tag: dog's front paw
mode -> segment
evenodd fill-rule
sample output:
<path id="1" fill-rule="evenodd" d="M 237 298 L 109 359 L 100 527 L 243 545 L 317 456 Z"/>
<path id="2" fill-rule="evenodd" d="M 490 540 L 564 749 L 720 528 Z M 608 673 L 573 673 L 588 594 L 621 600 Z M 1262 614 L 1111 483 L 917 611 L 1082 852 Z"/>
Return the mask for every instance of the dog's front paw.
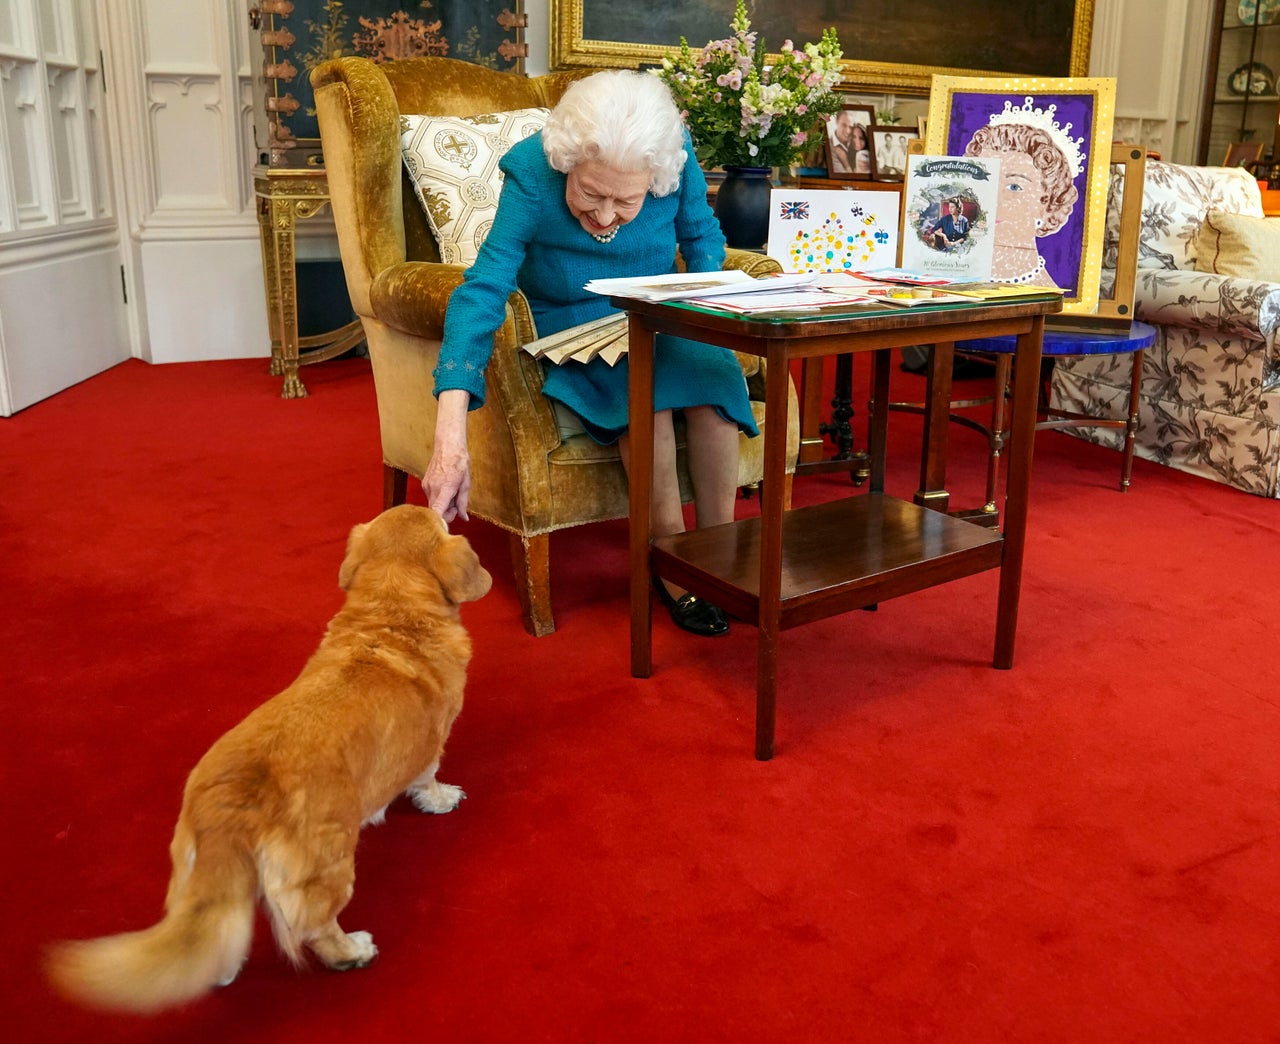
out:
<path id="1" fill-rule="evenodd" d="M 342 971 L 365 967 L 372 963 L 379 953 L 370 933 L 363 931 L 355 931 L 345 934 L 344 956 L 328 965 L 333 970 Z"/>
<path id="2" fill-rule="evenodd" d="M 428 784 L 412 787 L 408 791 L 410 798 L 418 809 L 427 813 L 441 814 L 453 811 L 466 796 L 460 787 L 434 781 Z"/>

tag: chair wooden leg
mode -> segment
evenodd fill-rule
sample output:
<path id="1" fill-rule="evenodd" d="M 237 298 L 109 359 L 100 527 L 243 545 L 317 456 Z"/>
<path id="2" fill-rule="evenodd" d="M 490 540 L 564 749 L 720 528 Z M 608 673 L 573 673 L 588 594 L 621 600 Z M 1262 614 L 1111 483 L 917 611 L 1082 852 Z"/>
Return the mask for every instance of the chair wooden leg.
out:
<path id="1" fill-rule="evenodd" d="M 1132 365 L 1131 384 L 1122 456 L 1122 467 L 1120 485 L 1120 492 L 1127 492 L 1130 484 L 1140 404 L 1140 396 L 1143 362 L 1143 350 L 1137 350 L 1132 355 Z"/>
<path id="2" fill-rule="evenodd" d="M 535 637 L 542 637 L 555 631 L 550 595 L 549 558 L 549 534 L 530 537 L 511 532 L 509 539 L 517 593 L 526 630 Z"/>
<path id="3" fill-rule="evenodd" d="M 385 510 L 405 503 L 407 499 L 407 491 L 408 473 L 384 463 L 383 468 L 383 509 Z"/>

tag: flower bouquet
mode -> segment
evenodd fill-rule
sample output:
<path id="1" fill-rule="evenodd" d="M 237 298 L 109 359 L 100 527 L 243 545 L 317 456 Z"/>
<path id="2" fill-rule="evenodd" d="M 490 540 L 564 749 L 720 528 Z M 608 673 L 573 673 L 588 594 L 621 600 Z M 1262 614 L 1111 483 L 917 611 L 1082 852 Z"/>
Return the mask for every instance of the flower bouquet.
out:
<path id="1" fill-rule="evenodd" d="M 696 57 L 683 37 L 678 55 L 664 57 L 661 68 L 654 71 L 669 87 L 688 127 L 699 163 L 705 166 L 788 167 L 800 156 L 811 133 L 820 132 L 824 120 L 841 108 L 841 97 L 833 91 L 840 78 L 839 61 L 842 55 L 835 28 L 826 28 L 819 43 L 796 48 L 790 40 L 784 42 L 776 64 L 766 65 L 766 46 L 750 28 L 744 0 L 738 0 L 729 38 L 709 42 Z"/>

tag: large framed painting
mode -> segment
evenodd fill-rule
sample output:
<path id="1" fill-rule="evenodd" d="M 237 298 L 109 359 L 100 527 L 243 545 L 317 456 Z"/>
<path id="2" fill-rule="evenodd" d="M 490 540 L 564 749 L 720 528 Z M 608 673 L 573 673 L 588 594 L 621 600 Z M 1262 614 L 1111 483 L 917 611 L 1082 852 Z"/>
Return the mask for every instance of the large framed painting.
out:
<path id="1" fill-rule="evenodd" d="M 503 71 L 522 72 L 524 47 L 519 34 L 524 25 L 523 0 L 261 0 L 252 10 L 264 49 L 262 99 L 255 107 L 255 138 L 262 165 L 277 167 L 313 166 L 319 159 L 319 135 L 309 74 L 320 62 L 337 56 L 358 55 L 380 62 L 419 56 L 444 56 L 472 62 Z"/>
<path id="2" fill-rule="evenodd" d="M 925 95 L 933 75 L 993 76 L 1028 75 L 1066 77 L 1087 75 L 1095 0 L 917 0 L 906 6 L 899 0 L 860 0 L 856 3 L 836 3 L 831 0 L 794 0 L 786 4 L 751 3 L 749 10 L 752 27 L 772 50 L 786 41 L 817 41 L 828 25 L 837 29 L 844 54 L 842 89 Z M 694 49 L 728 36 L 736 0 L 649 0 L 645 3 L 620 4 L 610 0 L 551 0 L 551 68 L 624 66 L 641 67 L 654 64 L 678 48 L 682 36 Z"/>
<path id="3" fill-rule="evenodd" d="M 1097 310 L 1110 163 L 1115 81 L 1109 78 L 1035 78 L 995 79 L 939 77 L 933 79 L 924 152 L 929 155 L 994 157 L 1000 161 L 1000 186 L 992 276 L 1002 281 L 1056 286 L 1064 290 L 1064 312 L 1092 313 Z"/>

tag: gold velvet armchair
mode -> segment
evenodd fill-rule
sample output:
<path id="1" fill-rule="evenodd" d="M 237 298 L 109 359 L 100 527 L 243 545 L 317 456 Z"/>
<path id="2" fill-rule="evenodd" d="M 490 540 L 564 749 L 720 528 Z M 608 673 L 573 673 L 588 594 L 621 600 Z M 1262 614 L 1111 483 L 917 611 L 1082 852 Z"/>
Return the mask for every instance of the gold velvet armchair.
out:
<path id="1" fill-rule="evenodd" d="M 444 264 L 411 186 L 403 181 L 399 117 L 401 113 L 460 116 L 553 105 L 579 72 L 527 78 L 447 58 L 414 58 L 381 64 L 345 56 L 320 65 L 311 73 L 331 201 L 350 298 L 366 333 L 376 390 L 384 466 L 384 507 L 405 501 L 408 477 L 421 478 L 432 452 L 436 414 L 433 376 L 448 298 L 463 276 L 462 266 Z M 468 416 L 472 477 L 469 512 L 508 531 L 517 586 L 526 628 L 536 636 L 555 630 L 550 601 L 549 534 L 558 529 L 628 514 L 626 477 L 616 447 L 601 447 L 584 434 L 561 440 L 551 403 L 541 393 L 541 366 L 518 346 L 537 336 L 526 300 L 513 293 L 488 367 L 486 404 Z M 738 484 L 748 487 L 761 479 L 762 441 L 743 438 Z M 732 250 L 727 263 L 756 275 L 778 270 L 771 258 Z M 763 379 L 755 358 L 742 358 L 758 423 L 763 421 Z M 798 409 L 793 402 L 787 419 L 789 459 L 794 463 L 798 442 Z"/>

